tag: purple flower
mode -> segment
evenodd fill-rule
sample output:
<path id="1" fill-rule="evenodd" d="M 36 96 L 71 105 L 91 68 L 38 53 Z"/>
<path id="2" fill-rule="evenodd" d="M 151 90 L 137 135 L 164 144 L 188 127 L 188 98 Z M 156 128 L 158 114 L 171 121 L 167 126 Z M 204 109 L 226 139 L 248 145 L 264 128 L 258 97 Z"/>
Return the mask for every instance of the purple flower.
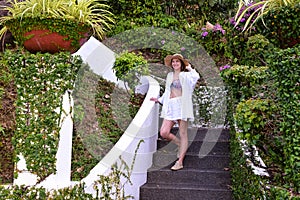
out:
<path id="1" fill-rule="evenodd" d="M 161 40 L 161 42 L 164 46 L 165 43 L 165 40 Z"/>
<path id="2" fill-rule="evenodd" d="M 218 69 L 220 69 L 220 71 L 227 69 L 229 69 L 231 66 L 227 64 L 227 65 L 222 66 Z"/>
<path id="3" fill-rule="evenodd" d="M 229 19 L 231 24 L 234 25 L 236 24 L 236 20 L 235 22 L 234 17 L 232 17 Z"/>
<path id="4" fill-rule="evenodd" d="M 245 5 L 248 7 L 249 7 L 253 5 L 253 2 L 249 2 L 249 3 Z"/>
<path id="5" fill-rule="evenodd" d="M 227 64 L 228 65 L 226 65 L 222 68 L 227 69 L 231 67 L 231 66 Z"/>
<path id="6" fill-rule="evenodd" d="M 218 31 L 216 30 L 222 30 L 222 26 L 220 24 L 216 24 L 214 27 L 214 30 Z"/>
<path id="7" fill-rule="evenodd" d="M 213 31 L 215 31 L 213 32 L 220 31 L 224 36 L 225 32 L 225 31 L 220 24 L 216 24 L 214 27 Z"/>
<path id="8" fill-rule="evenodd" d="M 208 34 L 208 32 L 206 31 L 202 33 L 202 37 L 206 37 Z"/>
<path id="9" fill-rule="evenodd" d="M 185 51 L 185 47 L 181 47 L 181 51 Z"/>

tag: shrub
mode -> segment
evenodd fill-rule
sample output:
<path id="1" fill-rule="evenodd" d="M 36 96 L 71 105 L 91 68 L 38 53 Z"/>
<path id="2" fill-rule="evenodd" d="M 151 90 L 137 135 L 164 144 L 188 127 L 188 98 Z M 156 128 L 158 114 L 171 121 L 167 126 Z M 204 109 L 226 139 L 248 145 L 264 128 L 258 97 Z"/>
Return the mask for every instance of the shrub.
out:
<path id="1" fill-rule="evenodd" d="M 201 35 L 200 43 L 204 46 L 205 50 L 212 56 L 214 57 L 217 62 L 220 58 L 220 57 L 224 55 L 226 50 L 227 45 L 227 41 L 225 36 L 226 32 L 222 27 L 221 25 L 217 23 L 218 24 L 213 25 L 208 22 L 207 22 L 206 26 L 202 28 L 202 32 L 198 35 L 200 36 Z"/>
<path id="2" fill-rule="evenodd" d="M 134 89 L 135 87 L 139 82 L 139 80 L 141 76 L 149 74 L 149 70 L 148 68 L 147 61 L 142 57 L 144 56 L 140 55 L 130 52 L 125 51 L 118 56 L 115 61 L 113 68 L 118 79 L 119 79 L 127 83 L 130 89 Z"/>
<path id="3" fill-rule="evenodd" d="M 300 150 L 299 148 L 300 136 L 299 132 L 300 128 L 300 121 L 299 123 L 300 115 L 300 68 L 299 69 L 300 61 L 300 45 L 298 45 L 293 48 L 289 48 L 284 50 L 279 51 L 270 56 L 269 60 L 269 64 L 272 75 L 275 81 L 276 92 L 277 100 L 277 105 L 280 109 L 280 113 L 281 117 L 280 122 L 280 131 L 284 137 L 284 159 L 283 157 L 285 174 L 284 178 L 287 183 L 287 187 L 295 188 L 295 192 L 300 193 Z"/>
<path id="4" fill-rule="evenodd" d="M 269 51 L 270 53 L 273 49 L 273 44 L 270 43 L 269 40 L 262 35 L 260 34 L 256 34 L 254 35 L 249 37 L 246 43 L 245 52 L 239 62 L 241 65 L 256 66 L 264 66 L 267 64 L 266 61 L 266 57 L 268 54 Z"/>
<path id="5" fill-rule="evenodd" d="M 272 10 L 263 17 L 264 24 L 258 22 L 257 26 L 261 34 L 262 34 L 272 42 L 276 46 L 284 49 L 285 48 L 292 47 L 300 43 L 300 32 L 298 24 L 300 23 L 300 3 L 293 6 L 284 6 L 276 10 Z"/>
<path id="6" fill-rule="evenodd" d="M 261 137 L 264 133 L 265 135 L 264 131 L 265 127 L 271 119 L 272 113 L 273 113 L 275 109 L 273 108 L 275 107 L 273 102 L 269 100 L 255 99 L 247 99 L 249 100 L 244 100 L 239 103 L 236 108 L 235 118 L 238 128 L 242 130 L 241 138 L 247 140 L 251 144 L 263 146 L 264 140 L 261 140 Z"/>
<path id="7" fill-rule="evenodd" d="M 221 72 L 221 76 L 228 87 L 232 90 L 234 99 L 232 100 L 236 103 L 244 99 L 248 99 L 253 96 L 256 95 L 255 91 L 257 91 L 259 87 L 263 87 L 263 83 L 268 77 L 268 72 L 267 74 L 268 67 L 255 67 L 257 66 L 252 67 L 241 65 L 234 65 L 229 68 L 223 69 Z"/>

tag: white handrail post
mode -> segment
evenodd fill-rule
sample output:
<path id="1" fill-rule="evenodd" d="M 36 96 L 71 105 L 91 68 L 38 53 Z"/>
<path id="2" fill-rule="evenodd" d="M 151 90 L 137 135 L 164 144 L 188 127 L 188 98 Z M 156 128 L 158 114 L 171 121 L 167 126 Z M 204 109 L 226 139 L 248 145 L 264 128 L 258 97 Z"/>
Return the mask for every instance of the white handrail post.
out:
<path id="1" fill-rule="evenodd" d="M 57 158 L 56 167 L 57 172 L 56 175 L 56 182 L 59 187 L 63 187 L 68 186 L 70 185 L 71 177 L 71 170 L 72 148 L 73 122 L 72 118 L 73 112 L 71 108 L 73 107 L 73 100 L 71 94 L 71 92 L 67 91 L 66 92 L 63 97 L 62 104 L 62 115 L 61 122 L 60 137 L 57 154 L 56 157 Z"/>

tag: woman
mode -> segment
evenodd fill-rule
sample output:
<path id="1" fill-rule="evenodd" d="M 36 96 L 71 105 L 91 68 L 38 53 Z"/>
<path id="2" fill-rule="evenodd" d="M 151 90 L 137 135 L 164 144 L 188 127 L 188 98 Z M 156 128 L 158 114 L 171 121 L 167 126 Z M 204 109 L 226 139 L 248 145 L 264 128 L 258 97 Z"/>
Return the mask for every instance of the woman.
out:
<path id="1" fill-rule="evenodd" d="M 193 69 L 187 60 L 183 58 L 182 54 L 176 54 L 172 55 L 168 55 L 164 60 L 165 66 L 172 67 L 173 71 L 168 73 L 166 80 L 165 91 L 163 95 L 159 98 L 152 97 L 150 100 L 163 105 L 162 108 L 161 116 L 163 119 L 162 125 L 160 131 L 160 135 L 164 138 L 175 143 L 178 147 L 178 159 L 175 164 L 175 165 L 170 168 L 173 170 L 178 170 L 183 168 L 183 162 L 188 146 L 188 138 L 187 134 L 188 124 L 188 120 L 193 121 L 194 119 L 192 98 L 192 94 L 195 86 L 199 78 L 199 74 Z M 177 138 L 174 134 L 170 133 L 171 129 L 178 122 L 179 128 L 180 138 Z"/>

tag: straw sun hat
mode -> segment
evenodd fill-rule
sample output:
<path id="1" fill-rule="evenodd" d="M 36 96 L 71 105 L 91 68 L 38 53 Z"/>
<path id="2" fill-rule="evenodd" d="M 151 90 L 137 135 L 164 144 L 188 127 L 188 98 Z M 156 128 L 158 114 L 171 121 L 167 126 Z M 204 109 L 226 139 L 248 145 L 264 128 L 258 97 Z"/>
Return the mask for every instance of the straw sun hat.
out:
<path id="1" fill-rule="evenodd" d="M 188 66 L 189 64 L 188 60 L 187 59 L 183 59 L 185 58 L 180 54 L 175 54 L 173 55 L 169 55 L 165 57 L 164 62 L 166 66 L 171 67 L 172 67 L 172 59 L 176 58 L 182 61 L 184 61 L 182 62 L 186 65 L 184 66 Z"/>

